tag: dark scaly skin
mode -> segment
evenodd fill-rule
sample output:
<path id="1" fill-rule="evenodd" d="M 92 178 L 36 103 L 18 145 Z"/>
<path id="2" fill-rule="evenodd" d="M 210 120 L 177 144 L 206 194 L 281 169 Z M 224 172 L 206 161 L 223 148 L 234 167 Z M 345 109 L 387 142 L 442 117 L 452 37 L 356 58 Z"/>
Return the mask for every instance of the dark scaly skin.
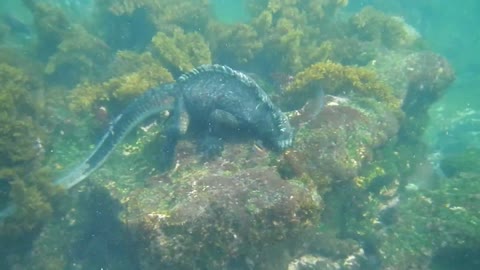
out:
<path id="1" fill-rule="evenodd" d="M 242 73 L 225 66 L 217 65 L 203 65 L 181 76 L 176 83 L 162 85 L 148 91 L 134 101 L 111 123 L 109 129 L 90 156 L 64 177 L 57 179 L 54 183 L 66 189 L 71 188 L 85 179 L 105 162 L 114 149 L 128 133 L 133 128 L 149 116 L 162 111 L 169 110 L 171 114 L 166 127 L 166 138 L 162 152 L 165 165 L 169 166 L 174 162 L 176 144 L 187 127 L 200 135 L 201 141 L 200 145 L 205 155 L 210 156 L 219 154 L 223 148 L 222 131 L 226 127 L 229 132 L 233 131 L 248 134 L 253 138 L 261 140 L 268 147 L 273 150 L 282 151 L 291 146 L 293 138 L 293 131 L 287 118 L 283 112 L 271 102 L 269 98 L 253 79 Z M 0 212 L 0 220 L 16 212 L 13 204 Z"/>
<path id="2" fill-rule="evenodd" d="M 210 65 L 199 67 L 179 78 L 177 84 L 180 90 L 176 100 L 176 119 L 172 121 L 170 131 L 167 137 L 168 143 L 175 143 L 180 133 L 179 127 L 182 113 L 188 115 L 189 121 L 189 129 L 200 135 L 200 148 L 206 156 L 213 156 L 219 154 L 223 148 L 222 132 L 226 126 L 228 132 L 237 132 L 243 134 L 248 134 L 253 138 L 261 140 L 263 144 L 273 150 L 282 151 L 291 146 L 293 138 L 293 131 L 285 114 L 271 102 L 269 98 L 253 79 L 242 73 L 220 65 Z M 166 143 L 167 152 L 173 155 L 174 146 Z M 173 156 L 166 161 L 173 161 Z"/>

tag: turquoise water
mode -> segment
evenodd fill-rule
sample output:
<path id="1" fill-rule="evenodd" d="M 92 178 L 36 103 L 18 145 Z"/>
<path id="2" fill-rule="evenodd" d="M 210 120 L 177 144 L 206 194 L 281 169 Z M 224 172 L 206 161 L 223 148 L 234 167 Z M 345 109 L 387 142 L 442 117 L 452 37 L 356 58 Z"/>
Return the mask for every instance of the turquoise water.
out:
<path id="1" fill-rule="evenodd" d="M 0 3 L 0 209 L 0 238 L 0 269 L 203 269 L 207 270 L 356 269 L 480 269 L 480 169 L 480 77 L 479 32 L 474 30 L 479 21 L 479 1 L 387 1 L 291 0 L 159 0 L 19 1 L 7 0 Z M 194 86 L 215 94 L 199 98 L 199 104 L 182 103 L 180 75 L 188 82 L 198 79 Z M 294 130 L 293 145 L 287 149 L 271 149 L 272 141 L 285 142 L 277 125 L 284 115 Z M 199 110 L 219 92 L 215 107 L 205 122 L 194 122 L 205 110 Z M 161 87 L 175 81 L 175 94 Z M 234 70 L 223 67 L 197 68 L 202 65 L 225 64 Z M 150 89 L 158 87 L 157 96 L 143 95 Z M 227 95 L 234 95 L 234 104 L 222 102 Z M 150 108 L 156 101 L 167 109 Z"/>
<path id="2" fill-rule="evenodd" d="M 447 1 L 436 1 L 435 3 L 427 1 L 404 1 L 396 3 L 392 1 L 383 1 L 362 1 L 354 8 L 360 8 L 364 5 L 372 4 L 381 9 L 403 17 L 417 29 L 427 41 L 429 48 L 446 56 L 455 68 L 457 78 L 455 82 L 442 99 L 436 104 L 432 110 L 433 123 L 431 133 L 436 132 L 435 128 L 441 128 L 442 124 L 449 116 L 454 118 L 454 115 L 462 114 L 469 110 L 477 111 L 480 106 L 480 101 L 478 97 L 478 87 L 479 79 L 477 75 L 479 69 L 480 57 L 476 51 L 479 45 L 480 37 L 478 33 L 468 31 L 472 26 L 478 23 L 478 18 L 475 14 L 480 8 L 478 1 L 465 1 L 454 7 Z"/>

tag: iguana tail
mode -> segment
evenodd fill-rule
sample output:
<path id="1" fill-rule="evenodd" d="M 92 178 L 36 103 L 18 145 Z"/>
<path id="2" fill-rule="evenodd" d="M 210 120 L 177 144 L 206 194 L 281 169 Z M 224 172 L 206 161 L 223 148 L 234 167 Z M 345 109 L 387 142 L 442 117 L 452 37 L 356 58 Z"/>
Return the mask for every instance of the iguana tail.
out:
<path id="1" fill-rule="evenodd" d="M 54 184 L 61 186 L 67 190 L 79 183 L 86 178 L 104 163 L 113 150 L 130 131 L 141 122 L 153 114 L 163 111 L 173 109 L 174 106 L 175 84 L 165 84 L 157 88 L 152 89 L 146 92 L 141 96 L 137 98 L 111 123 L 107 132 L 102 138 L 88 158 L 62 178 L 55 180 Z M 12 201 L 4 209 L 0 210 L 0 221 L 12 215 L 16 212 L 17 207 Z"/>
<path id="2" fill-rule="evenodd" d="M 56 180 L 54 183 L 66 189 L 69 189 L 82 181 L 103 164 L 115 148 L 130 131 L 141 122 L 153 114 L 163 111 L 173 109 L 174 103 L 174 84 L 166 84 L 156 88 L 152 89 L 148 91 L 141 96 L 137 98 L 111 123 L 109 128 L 88 158 L 62 178 Z"/>

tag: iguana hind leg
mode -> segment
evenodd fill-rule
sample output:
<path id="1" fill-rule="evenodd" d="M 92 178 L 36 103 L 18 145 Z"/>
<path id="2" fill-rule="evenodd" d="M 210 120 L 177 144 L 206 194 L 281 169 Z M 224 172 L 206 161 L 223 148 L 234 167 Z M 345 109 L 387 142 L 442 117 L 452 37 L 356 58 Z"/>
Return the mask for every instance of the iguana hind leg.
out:
<path id="1" fill-rule="evenodd" d="M 179 97 L 176 102 L 175 109 L 169 112 L 172 114 L 166 122 L 165 129 L 165 133 L 166 137 L 162 147 L 161 156 L 161 168 L 166 169 L 170 169 L 175 162 L 175 152 L 176 146 L 180 137 L 186 133 L 187 128 L 189 124 L 189 118 L 187 113 L 184 108 L 183 99 Z"/>

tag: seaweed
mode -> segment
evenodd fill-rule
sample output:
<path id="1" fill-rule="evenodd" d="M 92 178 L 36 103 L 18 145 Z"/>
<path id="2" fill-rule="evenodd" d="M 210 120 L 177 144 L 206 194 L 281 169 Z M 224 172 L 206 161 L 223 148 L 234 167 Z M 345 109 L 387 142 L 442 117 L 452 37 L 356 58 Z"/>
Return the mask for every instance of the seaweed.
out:
<path id="1" fill-rule="evenodd" d="M 155 35 L 152 40 L 152 50 L 158 57 L 163 64 L 171 69 L 174 74 L 186 72 L 192 70 L 193 68 L 202 64 L 207 64 L 211 63 L 211 54 L 208 46 L 202 36 L 198 33 L 185 33 L 181 28 L 176 28 L 171 35 L 160 32 Z"/>
<path id="2" fill-rule="evenodd" d="M 51 185 L 48 170 L 42 169 L 45 152 L 46 133 L 35 116 L 40 117 L 43 113 L 40 106 L 34 102 L 32 94 L 40 88 L 39 83 L 31 79 L 20 69 L 4 64 L 0 64 L 0 101 L 2 105 L 0 112 L 0 152 L 1 156 L 0 163 L 0 178 L 2 189 L 0 196 L 0 205 L 2 209 L 6 207 L 7 201 L 13 201 L 17 209 L 14 215 L 0 224 L 0 237 L 7 242 L 15 241 L 15 237 L 22 237 L 29 235 L 38 230 L 48 217 L 52 214 L 51 199 L 59 194 L 59 190 Z M 8 251 L 0 249 L 2 253 Z"/>
<path id="3" fill-rule="evenodd" d="M 405 23 L 402 18 L 387 15 L 371 7 L 366 7 L 351 18 L 349 22 L 351 29 L 351 34 L 358 37 L 360 40 L 369 41 L 376 41 L 389 48 L 408 47 L 413 47 L 418 44 L 419 44 L 420 36 L 413 28 Z"/>
<path id="4" fill-rule="evenodd" d="M 69 106 L 72 111 L 79 112 L 93 112 L 93 108 L 103 102 L 105 104 L 110 102 L 124 104 L 132 98 L 139 95 L 145 91 L 162 83 L 173 81 L 173 77 L 167 69 L 158 64 L 158 61 L 154 60 L 151 54 L 147 52 L 140 54 L 136 54 L 131 52 L 121 51 L 117 53 L 117 63 L 124 62 L 121 68 L 117 68 L 118 75 L 102 83 L 95 83 L 85 82 L 77 85 L 72 91 L 69 98 L 70 102 Z"/>
<path id="5" fill-rule="evenodd" d="M 287 90 L 292 93 L 297 93 L 306 95 L 310 95 L 319 89 L 324 89 L 326 92 L 334 95 L 355 94 L 366 97 L 373 97 L 380 101 L 384 102 L 392 108 L 399 108 L 400 102 L 393 94 L 393 89 L 388 85 L 381 81 L 373 70 L 362 67 L 345 66 L 329 61 L 317 63 L 296 74 L 293 81 L 289 86 Z"/>

